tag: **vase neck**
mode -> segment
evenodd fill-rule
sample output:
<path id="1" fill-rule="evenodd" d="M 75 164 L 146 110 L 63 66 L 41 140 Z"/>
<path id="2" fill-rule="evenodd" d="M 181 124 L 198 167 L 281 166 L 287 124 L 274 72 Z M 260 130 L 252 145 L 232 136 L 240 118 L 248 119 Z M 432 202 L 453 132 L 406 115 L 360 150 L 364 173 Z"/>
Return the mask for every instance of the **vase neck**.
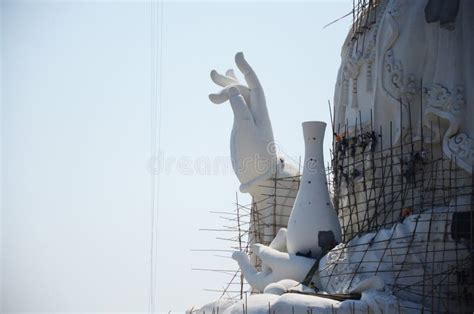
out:
<path id="1" fill-rule="evenodd" d="M 316 175 L 314 174 L 320 175 L 324 173 L 323 143 L 326 125 L 326 123 L 317 121 L 309 121 L 302 124 L 303 128 L 303 132 L 305 145 L 305 152 L 304 167 L 303 176 Z"/>

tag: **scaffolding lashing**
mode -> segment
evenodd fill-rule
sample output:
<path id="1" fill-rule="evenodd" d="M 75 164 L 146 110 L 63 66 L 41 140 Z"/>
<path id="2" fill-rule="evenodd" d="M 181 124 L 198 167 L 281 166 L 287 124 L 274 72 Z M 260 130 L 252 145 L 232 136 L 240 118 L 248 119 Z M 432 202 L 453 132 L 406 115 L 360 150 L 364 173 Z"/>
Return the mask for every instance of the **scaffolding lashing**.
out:
<path id="1" fill-rule="evenodd" d="M 372 121 L 369 127 L 363 128 L 359 119 L 349 133 L 347 121 L 343 132 L 335 132 L 332 163 L 332 180 L 331 185 L 335 208 L 340 219 L 343 230 L 343 243 L 332 250 L 333 260 L 320 275 L 326 284 L 329 291 L 335 282 L 343 282 L 349 290 L 365 273 L 382 277 L 396 297 L 422 305 L 416 309 L 428 312 L 472 312 L 474 308 L 473 296 L 474 286 L 474 266 L 472 258 L 473 210 L 473 175 L 458 166 L 455 159 L 448 159 L 443 152 L 441 143 L 425 136 L 423 128 L 415 129 L 412 125 L 412 113 L 408 112 L 408 119 L 401 119 L 405 125 L 399 128 L 404 131 L 396 140 L 393 131 L 394 126 L 390 124 L 387 134 L 383 134 L 382 129 L 374 130 Z M 438 120 L 437 125 L 431 125 L 431 130 L 438 129 L 439 135 L 444 132 L 442 123 Z M 400 105 L 401 116 L 405 106 Z"/>

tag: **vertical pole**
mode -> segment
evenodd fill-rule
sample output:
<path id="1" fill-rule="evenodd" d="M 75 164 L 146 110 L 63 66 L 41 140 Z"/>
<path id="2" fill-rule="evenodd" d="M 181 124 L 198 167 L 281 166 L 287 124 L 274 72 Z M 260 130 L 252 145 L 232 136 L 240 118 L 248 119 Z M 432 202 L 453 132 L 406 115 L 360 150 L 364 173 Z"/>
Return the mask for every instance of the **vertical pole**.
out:
<path id="1" fill-rule="evenodd" d="M 277 233 L 276 228 L 277 230 L 277 213 L 276 209 L 277 203 L 277 184 L 278 166 L 278 160 L 275 167 L 275 177 L 273 178 L 274 182 L 274 193 L 273 212 L 273 237 L 275 237 Z"/>
<path id="2" fill-rule="evenodd" d="M 240 207 L 238 198 L 238 194 L 236 191 L 236 198 L 237 214 L 238 234 L 239 251 L 242 251 L 242 235 L 241 231 L 240 214 Z M 240 298 L 242 301 L 243 297 L 243 280 L 244 280 L 242 271 L 240 271 Z"/>

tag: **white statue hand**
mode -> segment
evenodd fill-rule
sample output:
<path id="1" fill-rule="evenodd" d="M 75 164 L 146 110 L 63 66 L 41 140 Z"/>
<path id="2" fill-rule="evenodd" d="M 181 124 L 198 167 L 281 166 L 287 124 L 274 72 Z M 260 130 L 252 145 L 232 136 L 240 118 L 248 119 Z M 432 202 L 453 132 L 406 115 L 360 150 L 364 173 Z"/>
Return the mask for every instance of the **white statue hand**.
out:
<path id="1" fill-rule="evenodd" d="M 233 168 L 241 184 L 241 192 L 247 192 L 260 182 L 271 177 L 275 170 L 277 160 L 272 129 L 268 113 L 263 89 L 254 71 L 244 58 L 243 53 L 239 52 L 235 57 L 236 64 L 239 69 L 244 75 L 247 85 L 242 84 L 236 77 L 233 70 L 228 70 L 225 75 L 220 74 L 214 70 L 211 73 L 211 79 L 218 85 L 224 87 L 220 93 L 208 95 L 210 99 L 213 103 L 220 104 L 229 100 L 234 114 L 234 119 L 233 128 L 231 136 L 231 156 Z"/>
<path id="2" fill-rule="evenodd" d="M 260 291 L 264 291 L 265 287 L 271 283 L 279 282 L 284 279 L 291 279 L 299 282 L 303 281 L 305 277 L 315 263 L 314 259 L 281 252 L 270 247 L 259 244 L 253 244 L 252 249 L 253 253 L 261 259 L 262 264 L 266 266 L 266 270 L 258 273 L 251 264 L 247 255 L 243 252 L 234 252 L 232 258 L 237 261 L 244 276 L 248 283 L 255 289 Z"/>

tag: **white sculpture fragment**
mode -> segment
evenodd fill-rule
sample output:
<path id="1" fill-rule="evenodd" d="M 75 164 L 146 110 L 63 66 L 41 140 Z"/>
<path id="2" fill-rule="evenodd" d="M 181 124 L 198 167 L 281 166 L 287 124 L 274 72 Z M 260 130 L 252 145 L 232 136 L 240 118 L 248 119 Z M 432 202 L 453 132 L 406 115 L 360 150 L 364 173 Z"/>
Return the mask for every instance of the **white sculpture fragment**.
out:
<path id="1" fill-rule="evenodd" d="M 472 68 L 474 45 L 471 40 L 474 24 L 472 17 L 474 10 L 474 2 L 467 0 L 459 0 L 459 8 L 450 27 L 444 27 L 437 22 L 427 22 L 426 14 L 432 3 L 451 2 L 442 0 L 427 1 L 387 0 L 381 2 L 376 9 L 371 11 L 368 19 L 373 20 L 375 24 L 368 28 L 360 38 L 354 41 L 353 32 L 349 32 L 341 51 L 342 60 L 335 92 L 336 124 L 343 133 L 346 123 L 350 134 L 360 127 L 355 125 L 356 121 L 364 127 L 371 124 L 371 110 L 373 114 L 374 129 L 383 128 L 388 143 L 389 125 L 393 122 L 394 134 L 393 141 L 397 142 L 402 134 L 409 130 L 409 113 L 408 106 L 411 106 L 411 117 L 413 121 L 418 121 L 421 115 L 423 119 L 423 125 L 412 125 L 418 137 L 424 127 L 426 141 L 442 143 L 445 155 L 456 161 L 462 168 L 470 173 L 474 160 L 466 151 L 473 152 L 472 140 L 474 136 L 474 127 L 466 117 L 472 117 L 474 113 L 472 102 L 474 95 L 474 72 Z M 437 128 L 438 118 L 444 123 L 441 130 Z M 463 149 L 457 149 L 462 142 Z"/>
<path id="2" fill-rule="evenodd" d="M 266 266 L 265 270 L 259 272 L 251 264 L 246 253 L 242 252 L 234 252 L 232 258 L 237 261 L 242 272 L 247 282 L 257 291 L 263 292 L 269 284 L 278 282 L 285 279 L 290 279 L 297 282 L 302 282 L 316 261 L 314 259 L 287 253 L 281 252 L 275 249 L 259 244 L 254 244 L 251 251 L 261 259 L 262 264 Z"/>
<path id="3" fill-rule="evenodd" d="M 260 258 L 265 267 L 260 273 L 252 266 L 246 254 L 242 252 L 233 253 L 233 258 L 237 261 L 246 280 L 255 290 L 262 291 L 270 284 L 285 279 L 295 280 L 299 282 L 303 280 L 322 253 L 328 251 L 341 241 L 341 233 L 339 221 L 331 202 L 327 186 L 323 155 L 323 142 L 326 123 L 317 121 L 310 121 L 302 123 L 305 146 L 305 155 L 303 175 L 298 193 L 289 219 L 288 230 L 282 229 L 269 247 L 258 244 L 252 245 L 252 252 Z M 284 247 L 288 248 L 288 253 L 281 252 Z"/>
<path id="4" fill-rule="evenodd" d="M 275 170 L 277 159 L 272 128 L 268 113 L 263 89 L 255 73 L 244 58 L 243 53 L 237 53 L 235 57 L 235 63 L 244 76 L 247 86 L 239 82 L 232 70 L 227 71 L 225 76 L 214 70 L 210 73 L 213 82 L 225 88 L 219 93 L 208 96 L 212 102 L 219 104 L 229 100 L 234 114 L 234 121 L 231 138 L 231 156 L 233 169 L 241 183 L 240 190 L 244 192 L 250 192 L 257 188 L 259 183 L 271 177 Z"/>
<path id="5" fill-rule="evenodd" d="M 249 239 L 249 243 L 258 243 L 269 244 L 273 241 L 279 229 L 286 227 L 297 188 L 297 182 L 287 181 L 278 182 L 280 186 L 288 188 L 287 195 L 277 197 L 277 206 L 268 206 L 269 200 L 268 195 L 273 193 L 273 189 L 269 187 L 274 185 L 273 179 L 278 178 L 295 177 L 299 174 L 297 168 L 286 162 L 284 157 L 277 155 L 276 147 L 263 89 L 254 71 L 245 59 L 243 53 L 239 52 L 235 56 L 235 63 L 244 76 L 247 85 L 240 82 L 232 69 L 228 70 L 225 75 L 219 73 L 215 70 L 211 71 L 211 78 L 214 83 L 224 88 L 218 93 L 209 95 L 210 100 L 217 105 L 229 101 L 234 114 L 234 119 L 230 144 L 232 164 L 235 174 L 241 183 L 240 192 L 252 194 L 254 206 L 253 211 L 257 214 L 252 216 Z"/>
<path id="6" fill-rule="evenodd" d="M 459 246 L 458 253 L 461 260 L 468 257 L 468 249 L 444 231 L 450 228 L 454 207 L 426 211 L 421 214 L 408 217 L 403 223 L 396 223 L 392 229 L 383 229 L 376 233 L 371 233 L 355 238 L 346 244 L 340 244 L 323 257 L 319 263 L 319 268 L 313 279 L 319 289 L 328 293 L 361 293 L 360 300 L 337 301 L 325 299 L 317 296 L 295 296 L 289 292 L 293 290 L 308 292 L 313 290 L 298 283 L 303 279 L 289 280 L 280 280 L 284 276 L 298 276 L 296 270 L 300 268 L 307 272 L 316 260 L 281 252 L 258 245 L 256 249 L 264 262 L 268 263 L 276 270 L 272 273 L 257 273 L 245 260 L 245 256 L 234 252 L 245 275 L 251 274 L 249 283 L 264 286 L 264 280 L 270 282 L 263 291 L 270 296 L 266 298 L 256 297 L 255 309 L 250 298 L 247 302 L 251 304 L 249 314 L 260 308 L 262 300 L 266 300 L 271 306 L 271 310 L 279 309 L 284 313 L 297 309 L 302 313 L 310 307 L 314 311 L 335 307 L 343 313 L 343 309 L 351 309 L 351 313 L 366 313 L 368 309 L 376 313 L 408 313 L 421 310 L 423 305 L 422 286 L 417 284 L 420 277 L 433 282 L 429 284 L 442 290 L 447 294 L 455 292 L 455 286 L 449 286 L 448 282 L 455 280 L 456 273 L 448 276 L 438 276 L 444 269 L 448 270 L 456 265 L 457 261 L 452 258 L 447 261 L 440 258 L 447 247 Z M 405 294 L 403 298 L 392 295 L 392 288 L 396 280 L 402 280 L 401 284 L 410 284 L 416 293 Z M 443 301 L 436 299 L 437 290 L 432 290 L 433 296 L 428 295 L 425 300 L 435 300 L 435 308 L 447 310 Z M 417 267 L 403 267 L 405 257 L 416 262 Z M 242 306 L 241 302 L 227 309 L 226 313 L 233 313 Z M 468 200 L 462 198 L 456 202 L 467 204 Z M 451 311 L 458 311 L 454 307 Z M 428 237 L 429 233 L 435 236 Z"/>
<path id="7" fill-rule="evenodd" d="M 328 190 L 326 179 L 325 165 L 323 155 L 323 143 L 326 123 L 317 121 L 303 122 L 303 132 L 305 147 L 304 169 L 299 190 L 289 219 L 287 235 L 287 244 L 288 252 L 292 254 L 305 254 L 313 258 L 318 258 L 322 251 L 327 251 L 342 241 L 341 229 L 337 215 L 332 205 Z"/>
<path id="8" fill-rule="evenodd" d="M 250 296 L 247 301 L 225 306 L 225 313 L 241 313 L 244 304 L 248 313 L 268 313 L 269 308 L 277 313 L 307 313 L 310 307 L 315 312 L 332 311 L 358 313 L 377 313 L 462 310 L 450 304 L 449 298 L 457 293 L 458 276 L 472 264 L 460 265 L 460 261 L 471 261 L 468 242 L 453 231 L 456 214 L 472 210 L 472 189 L 465 192 L 461 186 L 471 180 L 474 157 L 474 67 L 474 41 L 470 40 L 474 31 L 474 2 L 469 0 L 415 0 L 383 0 L 372 2 L 376 9 L 363 12 L 360 17 L 374 22 L 364 30 L 363 22 L 351 30 L 342 49 L 341 62 L 335 93 L 335 135 L 357 136 L 359 130 L 371 127 L 380 133 L 371 142 L 377 149 L 382 142 L 400 146 L 407 145 L 410 138 L 422 139 L 441 153 L 431 155 L 432 159 L 450 158 L 466 175 L 467 180 L 454 180 L 454 188 L 468 195 L 448 199 L 449 206 L 440 206 L 409 208 L 406 216 L 394 215 L 376 218 L 373 222 L 376 227 L 381 220 L 387 227 L 368 233 L 369 219 L 377 208 L 364 192 L 362 180 L 356 178 L 357 167 L 376 168 L 389 157 L 386 152 L 358 160 L 349 156 L 341 171 L 352 174 L 355 180 L 340 185 L 342 198 L 336 199 L 345 206 L 339 214 L 347 243 L 340 243 L 319 261 L 319 267 L 312 279 L 322 293 L 361 293 L 361 300 L 336 301 L 314 296 L 286 293 L 292 290 L 309 291 L 300 284 L 320 255 L 319 231 L 333 231 L 335 243 L 341 241 L 337 220 L 330 214 L 332 207 L 324 183 L 308 188 L 308 183 L 325 181 L 324 175 L 309 178 L 306 161 L 321 152 L 306 152 L 303 180 L 287 229 L 261 231 L 262 237 L 249 238 L 254 252 L 265 264 L 259 272 L 246 254 L 239 252 L 233 254 L 247 280 L 255 289 L 265 293 Z M 262 88 L 255 74 L 241 54 L 237 54 L 235 62 L 246 78 L 247 85 L 240 83 L 231 70 L 224 75 L 212 72 L 213 81 L 224 88 L 220 93 L 209 96 L 214 103 L 230 102 L 235 115 L 231 141 L 232 162 L 243 192 L 250 192 L 257 203 L 264 200 L 263 194 L 272 194 L 260 186 L 267 180 L 281 176 L 298 174 L 288 163 L 281 164 L 273 148 L 273 135 Z M 401 187 L 408 186 L 409 180 L 400 175 L 404 169 L 395 167 L 391 175 L 402 177 L 389 188 L 394 196 Z M 387 190 L 377 185 L 373 196 L 392 206 L 400 206 L 400 200 L 385 198 Z M 439 16 L 444 7 L 454 8 L 453 2 L 460 6 L 445 24 Z M 293 204 L 292 197 L 282 198 L 279 203 L 286 202 L 278 213 L 289 214 L 288 208 Z M 327 223 L 320 225 L 321 217 L 313 217 L 318 207 L 326 212 Z M 412 192 L 413 198 L 422 196 L 424 185 Z M 362 204 L 363 210 L 353 211 L 350 202 Z M 399 165 L 405 162 L 402 157 L 390 161 Z M 258 166 L 258 156 L 264 157 L 264 167 Z M 445 252 L 457 255 L 451 260 L 444 257 Z M 445 184 L 447 180 L 440 175 L 438 183 Z M 315 202 L 322 206 L 310 207 Z M 393 135 L 387 132 L 393 126 Z M 271 225 L 268 219 L 263 225 Z M 322 161 L 322 156 L 313 158 Z M 280 223 L 286 226 L 284 218 Z"/>

